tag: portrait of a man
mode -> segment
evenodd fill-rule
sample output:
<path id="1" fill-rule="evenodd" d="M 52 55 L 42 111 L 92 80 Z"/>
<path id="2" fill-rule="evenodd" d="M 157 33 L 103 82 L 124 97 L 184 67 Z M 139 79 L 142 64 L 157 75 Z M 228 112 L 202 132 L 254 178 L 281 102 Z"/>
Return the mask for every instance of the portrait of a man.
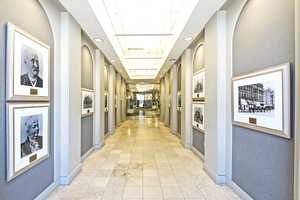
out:
<path id="1" fill-rule="evenodd" d="M 22 126 L 21 127 L 21 159 L 25 156 L 29 155 L 43 148 L 42 124 L 42 115 L 34 115 L 30 116 L 22 117 L 21 122 Z"/>
<path id="2" fill-rule="evenodd" d="M 26 86 L 41 88 L 43 88 L 43 80 L 41 76 L 41 71 L 42 65 L 41 56 L 37 55 L 39 54 L 29 47 L 23 46 L 22 51 L 22 68 L 21 81 L 21 85 Z"/>

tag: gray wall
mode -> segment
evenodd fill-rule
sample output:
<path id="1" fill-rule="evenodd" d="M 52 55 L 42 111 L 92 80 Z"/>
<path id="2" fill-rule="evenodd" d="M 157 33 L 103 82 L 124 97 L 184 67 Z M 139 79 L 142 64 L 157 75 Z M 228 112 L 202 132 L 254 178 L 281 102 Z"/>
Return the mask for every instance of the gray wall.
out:
<path id="1" fill-rule="evenodd" d="M 262 69 L 266 67 L 287 62 L 292 62 L 292 78 L 291 82 L 292 88 L 292 100 L 294 96 L 294 42 L 294 0 L 252 0 L 248 2 L 241 15 L 235 31 L 234 39 L 233 62 L 233 74 L 234 76 Z M 239 127 L 233 126 L 233 160 L 232 165 L 234 182 L 238 185 L 256 200 L 293 200 L 293 140 L 288 140 L 268 134 L 255 131 Z M 292 108 L 292 120 L 294 117 L 294 108 Z"/>
<path id="2" fill-rule="evenodd" d="M 81 84 L 82 88 L 93 89 L 94 89 L 93 84 L 93 71 L 94 63 L 93 59 L 95 54 L 96 47 L 95 46 L 84 32 L 82 32 L 81 41 L 82 39 L 82 47 L 81 51 L 82 55 L 81 64 L 82 64 L 81 75 Z M 89 151 L 93 146 L 93 136 L 94 138 L 93 123 L 94 117 L 95 116 L 91 115 L 81 119 L 81 155 L 83 155 Z"/>
<path id="3" fill-rule="evenodd" d="M 54 167 L 53 144 L 54 143 L 53 136 L 53 131 L 51 131 L 51 144 L 50 157 L 46 160 L 24 173 L 8 183 L 6 181 L 6 153 L 5 143 L 6 139 L 5 130 L 5 87 L 5 73 L 4 75 L 5 67 L 4 59 L 5 51 L 5 38 L 4 25 L 7 21 L 13 23 L 36 37 L 51 47 L 51 76 L 53 73 L 53 38 L 50 26 L 47 17 L 42 8 L 36 0 L 28 0 L 24 1 L 14 0 L 1 0 L 0 5 L 0 82 L 0 139 L 0 200 L 29 200 L 33 199 L 49 186 L 53 181 Z M 53 94 L 53 86 L 52 75 L 51 78 L 51 93 Z M 53 130 L 53 120 L 51 120 L 51 130 Z M 53 119 L 53 113 L 51 108 L 51 119 Z M 51 98 L 51 106 L 53 101 L 53 96 Z"/>

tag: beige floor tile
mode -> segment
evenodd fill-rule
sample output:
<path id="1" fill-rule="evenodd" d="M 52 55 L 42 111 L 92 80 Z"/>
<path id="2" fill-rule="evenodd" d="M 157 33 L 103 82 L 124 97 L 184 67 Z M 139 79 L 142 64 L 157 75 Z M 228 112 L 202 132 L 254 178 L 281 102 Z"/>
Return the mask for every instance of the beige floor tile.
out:
<path id="1" fill-rule="evenodd" d="M 183 148 L 178 138 L 170 133 L 170 129 L 165 127 L 157 118 L 141 118 L 140 120 L 132 119 L 125 121 L 120 127 L 116 129 L 115 134 L 107 138 L 103 148 L 92 153 L 89 157 L 84 160 L 82 170 L 78 176 L 73 181 L 70 186 L 59 187 L 47 200 L 241 200 L 229 187 L 216 185 L 203 170 L 203 162 L 191 151 Z"/>

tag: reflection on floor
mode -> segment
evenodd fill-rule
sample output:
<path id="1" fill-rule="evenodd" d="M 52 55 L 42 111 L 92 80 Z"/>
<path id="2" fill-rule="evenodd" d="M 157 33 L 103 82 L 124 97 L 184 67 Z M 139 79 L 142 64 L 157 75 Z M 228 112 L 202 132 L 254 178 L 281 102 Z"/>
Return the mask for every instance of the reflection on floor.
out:
<path id="1" fill-rule="evenodd" d="M 170 133 L 169 129 L 165 127 L 159 122 L 157 118 L 145 118 L 143 119 L 134 119 L 128 120 L 117 129 L 115 134 L 107 139 L 104 147 L 100 150 L 96 151 L 84 161 L 82 170 L 78 177 L 73 181 L 71 185 L 58 188 L 49 199 L 54 200 L 150 200 L 235 200 L 240 199 L 226 186 L 216 185 L 206 174 L 202 168 L 203 163 L 196 155 L 182 147 L 178 138 Z"/>

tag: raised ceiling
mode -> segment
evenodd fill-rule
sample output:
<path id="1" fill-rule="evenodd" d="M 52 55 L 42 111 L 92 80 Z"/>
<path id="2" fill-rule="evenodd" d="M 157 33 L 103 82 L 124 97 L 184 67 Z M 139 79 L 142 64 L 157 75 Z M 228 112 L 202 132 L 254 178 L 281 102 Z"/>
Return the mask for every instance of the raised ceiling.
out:
<path id="1" fill-rule="evenodd" d="M 86 1 L 80 0 L 58 0 L 65 8 L 73 16 L 90 38 L 101 38 L 104 42 L 94 42 L 119 73 L 130 83 L 158 83 L 160 78 L 166 73 L 183 52 L 194 40 L 187 41 L 184 39 L 188 37 L 195 38 L 202 31 L 205 25 L 218 9 L 219 10 L 227 0 L 124 0 L 90 0 Z"/>
<path id="2" fill-rule="evenodd" d="M 174 45 L 176 40 L 183 29 L 198 2 L 198 0 L 142 0 L 88 0 L 91 6 L 98 17 L 99 22 L 103 27 L 128 74 L 130 79 L 155 79 Z"/>

